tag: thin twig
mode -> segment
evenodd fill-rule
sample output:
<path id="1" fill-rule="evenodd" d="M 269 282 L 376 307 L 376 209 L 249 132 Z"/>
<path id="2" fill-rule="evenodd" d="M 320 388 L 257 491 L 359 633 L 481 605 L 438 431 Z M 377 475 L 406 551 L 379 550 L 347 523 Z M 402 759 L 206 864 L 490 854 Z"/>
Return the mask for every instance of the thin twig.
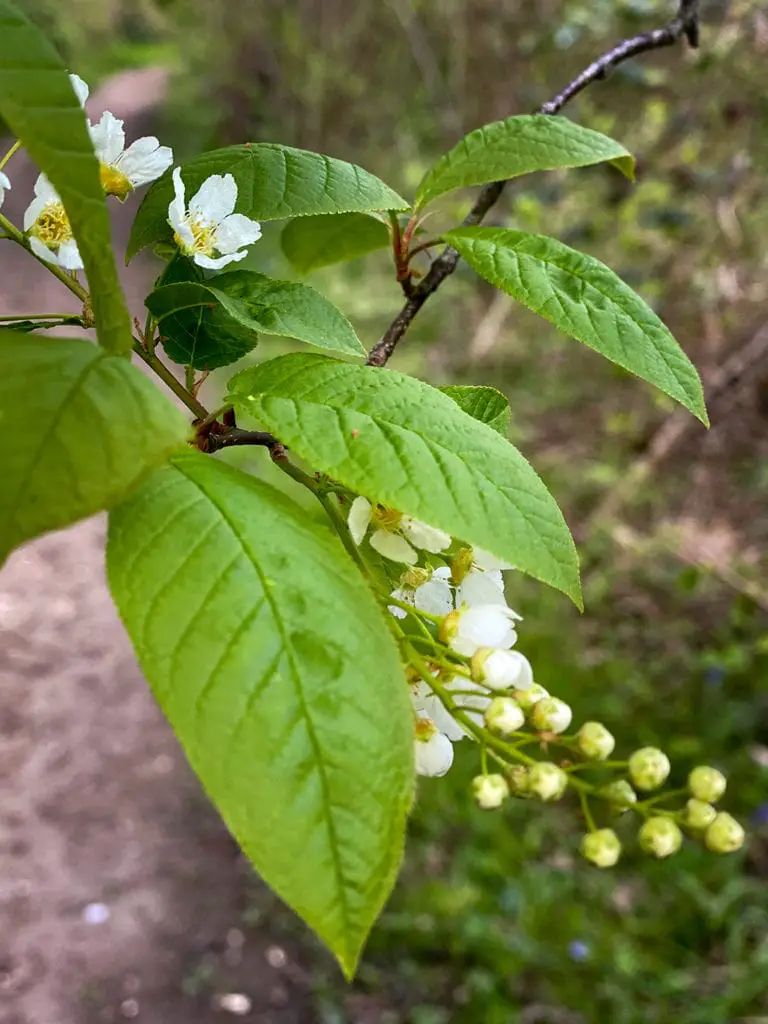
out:
<path id="1" fill-rule="evenodd" d="M 262 431 L 244 429 L 236 427 L 231 427 L 221 432 L 211 431 L 207 436 L 207 443 L 206 450 L 211 453 L 227 447 L 240 446 L 262 446 L 272 449 L 281 444 L 272 434 Z"/>
<path id="2" fill-rule="evenodd" d="M 553 115 L 559 113 L 566 104 L 593 82 L 606 77 L 609 71 L 631 57 L 675 44 L 684 36 L 692 47 L 698 47 L 699 11 L 699 0 L 681 0 L 677 16 L 664 27 L 646 32 L 622 41 L 593 62 L 552 99 L 538 108 L 537 113 Z M 367 362 L 370 366 L 382 367 L 386 364 L 401 339 L 425 302 L 455 270 L 459 260 L 459 254 L 449 246 L 432 264 L 426 276 L 413 288 L 405 304 L 383 336 L 371 350 Z M 500 181 L 484 186 L 472 208 L 463 222 L 464 226 L 477 226 L 502 195 L 506 182 Z"/>

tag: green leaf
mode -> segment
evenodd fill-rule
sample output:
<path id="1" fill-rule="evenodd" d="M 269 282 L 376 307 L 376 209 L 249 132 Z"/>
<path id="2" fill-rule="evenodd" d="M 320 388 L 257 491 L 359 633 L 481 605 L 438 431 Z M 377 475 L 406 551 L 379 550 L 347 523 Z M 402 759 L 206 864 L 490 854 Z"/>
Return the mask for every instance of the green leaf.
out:
<path id="1" fill-rule="evenodd" d="M 552 238 L 505 229 L 477 227 L 456 229 L 445 234 L 445 238 L 481 277 L 500 288 L 571 336 L 584 343 L 620 366 L 654 385 L 687 408 L 707 426 L 708 422 L 700 379 L 695 368 L 665 325 L 644 301 L 609 268 L 594 258 L 571 248 Z"/>
<path id="2" fill-rule="evenodd" d="M 310 215 L 407 209 L 409 204 L 375 176 L 355 165 L 327 156 L 276 144 L 259 143 L 228 147 L 203 154 L 182 166 L 182 175 L 188 199 L 192 197 L 203 182 L 212 174 L 233 174 L 238 187 L 237 211 L 258 221 L 264 221 Z M 138 211 L 127 248 L 128 261 L 147 245 L 171 239 L 172 233 L 167 221 L 169 204 L 174 195 L 170 170 L 149 189 Z"/>
<path id="3" fill-rule="evenodd" d="M 100 343 L 111 352 L 127 354 L 133 345 L 130 320 L 118 279 L 112 250 L 110 225 L 97 162 L 86 126 L 86 119 L 71 86 L 65 66 L 45 36 L 8 0 L 0 0 L 0 114 L 12 132 L 20 138 L 32 159 L 47 175 L 63 201 L 82 257 L 92 296 L 93 312 Z"/>
<path id="4" fill-rule="evenodd" d="M 224 365 L 238 358 L 254 345 L 258 333 L 289 337 L 321 348 L 358 356 L 365 352 L 351 324 L 336 307 L 311 287 L 299 283 L 279 281 L 255 272 L 244 270 L 220 275 L 206 283 L 166 285 L 156 290 L 146 300 L 146 305 L 172 339 L 163 345 L 171 358 L 203 368 Z M 247 347 L 238 353 L 231 339 L 240 338 Z"/>
<path id="5" fill-rule="evenodd" d="M 446 394 L 451 398 L 467 413 L 474 418 L 490 426 L 504 437 L 508 437 L 511 416 L 511 412 L 508 400 L 502 393 L 493 387 L 481 386 L 447 386 L 439 389 L 442 393 Z"/>
<path id="6" fill-rule="evenodd" d="M 371 499 L 402 511 L 513 563 L 517 568 L 567 593 L 577 604 L 580 600 L 578 558 L 568 528 L 552 496 L 524 457 L 493 429 L 461 410 L 451 398 L 417 379 L 392 371 L 344 363 L 314 354 L 295 353 L 246 369 L 231 379 L 228 401 L 251 414 L 308 463 Z"/>
<path id="7" fill-rule="evenodd" d="M 351 977 L 367 934 L 392 887 L 401 858 L 405 823 L 413 792 L 413 713 L 398 653 L 378 605 L 339 543 L 326 529 L 307 519 L 296 504 L 264 483 L 211 458 L 191 452 L 174 458 L 110 516 L 107 562 L 110 587 L 146 675 L 196 771 L 227 824 L 264 879 L 289 903 L 334 951 L 347 975 Z"/>
<path id="8" fill-rule="evenodd" d="M 505 180 L 536 171 L 587 166 L 605 162 L 611 163 L 630 179 L 634 179 L 634 158 L 622 145 L 602 134 L 574 123 L 560 116 L 540 115 L 520 115 L 486 125 L 471 132 L 437 162 L 424 178 L 417 191 L 415 206 L 418 210 L 442 194 L 458 188 Z"/>
<path id="9" fill-rule="evenodd" d="M 390 244 L 389 233 L 383 222 L 366 214 L 348 213 L 334 216 L 315 216 L 298 218 L 290 221 L 283 230 L 281 237 L 281 247 L 286 258 L 299 273 L 306 274 L 323 267 L 355 259 L 376 250 L 387 248 Z"/>
<path id="10" fill-rule="evenodd" d="M 0 564 L 17 545 L 44 532 L 62 527 L 114 504 L 188 438 L 190 428 L 184 418 L 143 374 L 122 357 L 112 356 L 88 341 L 64 339 L 47 340 L 36 336 L 0 330 L 0 431 L 5 438 L 0 453 Z"/>

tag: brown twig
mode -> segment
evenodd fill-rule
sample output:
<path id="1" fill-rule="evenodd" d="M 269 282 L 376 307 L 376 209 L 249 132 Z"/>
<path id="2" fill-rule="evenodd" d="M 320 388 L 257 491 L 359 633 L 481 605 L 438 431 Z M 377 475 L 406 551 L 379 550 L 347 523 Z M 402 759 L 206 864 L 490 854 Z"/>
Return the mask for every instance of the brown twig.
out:
<path id="1" fill-rule="evenodd" d="M 551 100 L 539 107 L 537 113 L 555 115 L 572 99 L 592 83 L 607 76 L 610 70 L 632 57 L 647 52 L 673 45 L 685 36 L 691 47 L 697 47 L 699 39 L 699 12 L 700 0 L 680 0 L 678 12 L 675 18 L 662 28 L 648 31 L 622 41 L 593 62 Z M 459 254 L 448 246 L 443 253 L 433 262 L 428 273 L 419 283 L 411 288 L 406 302 L 385 333 L 369 353 L 367 364 L 376 367 L 384 366 L 421 308 L 427 300 L 455 270 L 459 260 Z M 463 226 L 477 226 L 501 196 L 506 183 L 502 181 L 485 185 L 463 222 Z"/>

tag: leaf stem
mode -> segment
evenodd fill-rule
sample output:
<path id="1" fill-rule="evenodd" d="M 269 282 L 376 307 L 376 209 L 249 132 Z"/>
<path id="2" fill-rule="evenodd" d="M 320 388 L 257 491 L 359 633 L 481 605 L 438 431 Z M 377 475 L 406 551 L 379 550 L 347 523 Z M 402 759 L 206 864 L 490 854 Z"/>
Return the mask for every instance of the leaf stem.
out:
<path id="1" fill-rule="evenodd" d="M 204 420 L 209 416 L 208 410 L 193 396 L 186 390 L 184 386 L 162 362 L 154 353 L 147 351 L 138 339 L 134 339 L 133 350 L 155 373 L 167 386 L 194 414 L 197 419 Z"/>
<path id="2" fill-rule="evenodd" d="M 12 322 L 35 321 L 47 319 L 56 320 L 69 320 L 79 315 L 74 313 L 33 313 L 35 314 L 10 315 L 0 315 L 0 322 Z"/>
<path id="3" fill-rule="evenodd" d="M 17 140 L 9 149 L 0 160 L 0 170 L 2 170 L 22 145 L 21 140 Z"/>

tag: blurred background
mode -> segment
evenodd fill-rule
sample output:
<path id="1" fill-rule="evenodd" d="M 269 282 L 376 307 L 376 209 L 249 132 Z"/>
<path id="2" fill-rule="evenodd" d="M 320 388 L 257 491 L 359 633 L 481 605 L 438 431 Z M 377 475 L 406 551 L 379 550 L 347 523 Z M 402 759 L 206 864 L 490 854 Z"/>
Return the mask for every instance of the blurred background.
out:
<path id="1" fill-rule="evenodd" d="M 576 813 L 513 802 L 500 813 L 482 814 L 467 796 L 476 761 L 466 742 L 450 775 L 421 783 L 403 875 L 371 939 L 354 986 L 346 987 L 328 954 L 251 873 L 195 784 L 142 685 L 104 589 L 100 522 L 42 541 L 16 554 L 0 579 L 0 771 L 4 776 L 0 847 L 0 1017 L 3 1024 L 107 1024 L 133 1018 L 147 1024 L 203 1024 L 230 1019 L 287 1024 L 593 1024 L 756 1024 L 768 1018 L 768 247 L 768 4 L 753 0 L 703 0 L 702 50 L 670 49 L 629 62 L 568 107 L 568 117 L 619 138 L 639 159 L 636 185 L 605 168 L 539 175 L 514 182 L 490 220 L 551 234 L 608 262 L 656 308 L 703 373 L 713 427 L 708 433 L 663 397 L 535 318 L 461 267 L 415 322 L 392 364 L 432 381 L 495 384 L 512 402 L 512 438 L 538 468 L 564 509 L 582 551 L 586 613 L 532 581 L 516 581 L 507 596 L 524 617 L 519 648 L 532 660 L 538 681 L 575 705 L 577 719 L 600 718 L 628 750 L 650 743 L 669 751 L 678 784 L 695 763 L 714 763 L 730 776 L 728 808 L 750 826 L 746 850 L 722 859 L 691 846 L 666 863 L 652 862 L 637 852 L 628 826 L 626 854 L 616 869 L 602 873 L 579 860 Z M 128 123 L 129 139 L 151 128 L 184 159 L 205 148 L 252 139 L 294 144 L 358 162 L 408 196 L 434 158 L 478 124 L 536 108 L 612 42 L 665 21 L 677 5 L 659 0 L 308 0 L 25 0 L 21 5 L 48 31 L 69 62 Z M 347 313 L 367 346 L 374 344 L 402 303 L 384 252 L 310 278 Z M 39 279 L 2 256 L 0 302 L 29 309 Z M 266 226 L 251 265 L 288 277 L 276 226 Z M 437 232 L 461 219 L 471 199 L 460 193 L 441 202 L 428 230 Z M 128 286 L 137 311 L 159 265 L 133 264 Z M 120 209 L 116 235 L 123 237 L 133 211 Z M 265 471 L 258 454 L 226 453 Z M 15 203 L 27 205 L 11 165 Z"/>

